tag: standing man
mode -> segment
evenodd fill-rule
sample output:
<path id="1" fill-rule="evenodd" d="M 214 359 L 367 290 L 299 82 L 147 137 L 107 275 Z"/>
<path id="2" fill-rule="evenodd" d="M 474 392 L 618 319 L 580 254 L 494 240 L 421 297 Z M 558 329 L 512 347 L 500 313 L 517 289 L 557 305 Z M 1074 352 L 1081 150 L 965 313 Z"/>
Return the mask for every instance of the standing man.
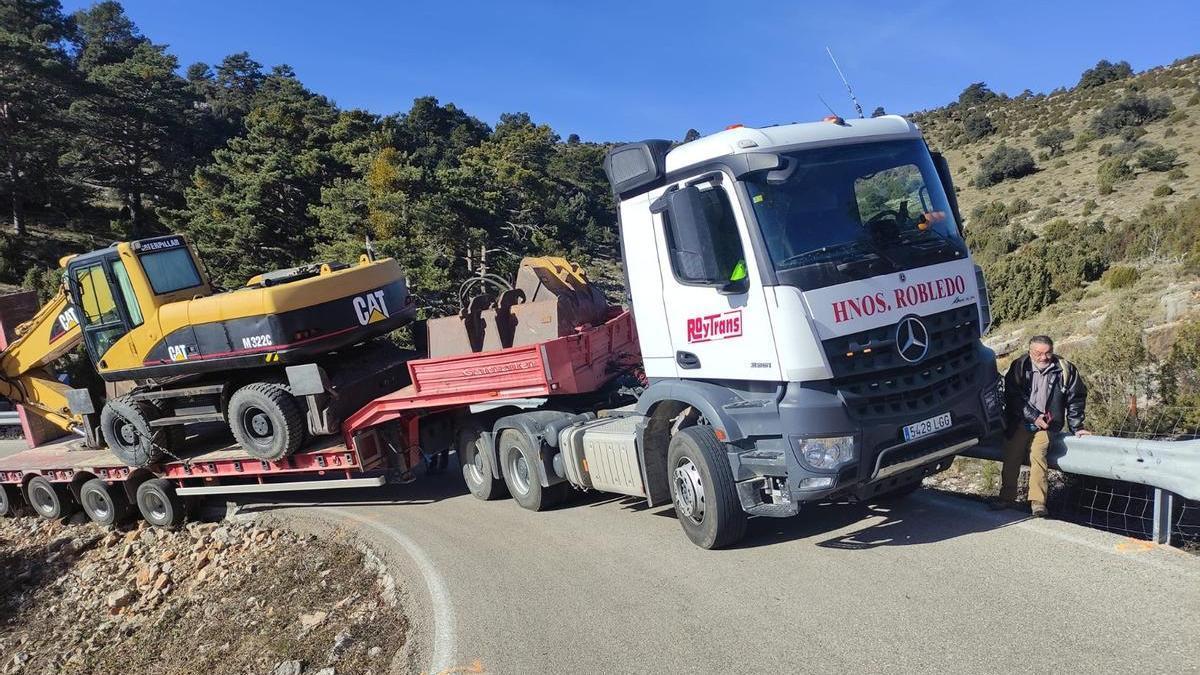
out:
<path id="1" fill-rule="evenodd" d="M 1083 428 L 1087 390 L 1074 365 L 1054 353 L 1052 338 L 1038 334 L 1030 339 L 1028 353 L 1012 363 L 1005 377 L 1006 409 L 1006 434 L 1000 495 L 992 504 L 992 508 L 1003 508 L 1015 505 L 1018 475 L 1026 457 L 1030 464 L 1028 499 L 1032 516 L 1040 518 L 1046 516 L 1047 476 L 1047 456 L 1052 434 L 1060 433 L 1065 429 L 1079 437 L 1091 434 Z"/>

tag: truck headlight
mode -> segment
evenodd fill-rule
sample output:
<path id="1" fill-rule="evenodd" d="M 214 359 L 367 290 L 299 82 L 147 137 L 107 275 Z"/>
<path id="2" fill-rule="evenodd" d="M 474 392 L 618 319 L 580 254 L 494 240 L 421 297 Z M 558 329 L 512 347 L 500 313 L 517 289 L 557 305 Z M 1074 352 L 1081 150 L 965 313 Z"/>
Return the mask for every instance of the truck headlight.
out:
<path id="1" fill-rule="evenodd" d="M 798 447 L 801 460 L 810 468 L 820 470 L 833 470 L 854 461 L 856 457 L 855 441 L 853 436 L 840 436 L 838 437 L 812 438 L 803 438 L 798 441 Z"/>

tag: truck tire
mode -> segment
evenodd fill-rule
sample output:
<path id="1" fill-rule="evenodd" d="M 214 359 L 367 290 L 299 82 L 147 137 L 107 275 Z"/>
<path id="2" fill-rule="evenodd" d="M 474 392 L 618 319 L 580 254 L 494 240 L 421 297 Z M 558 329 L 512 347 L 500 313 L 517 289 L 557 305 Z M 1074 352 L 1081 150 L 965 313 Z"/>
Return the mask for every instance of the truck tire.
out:
<path id="1" fill-rule="evenodd" d="M 481 448 L 483 441 L 478 428 L 470 427 L 458 430 L 456 437 L 456 449 L 464 480 L 471 494 L 478 499 L 485 501 L 499 499 L 509 495 L 504 480 L 493 477 L 493 454 Z"/>
<path id="2" fill-rule="evenodd" d="M 668 449 L 668 470 L 672 497 L 680 524 L 693 543 L 707 550 L 732 545 L 743 537 L 746 529 L 747 517 L 740 504 L 724 445 L 717 438 L 710 426 L 695 426 L 680 430 L 671 439 Z"/>
<path id="3" fill-rule="evenodd" d="M 254 458 L 266 461 L 277 461 L 294 453 L 303 442 L 305 430 L 305 420 L 299 405 L 283 384 L 258 382 L 243 386 L 230 397 L 227 416 L 232 433 L 240 445 Z"/>
<path id="4" fill-rule="evenodd" d="M 82 484 L 79 494 L 79 501 L 84 511 L 93 522 L 106 528 L 114 526 L 122 522 L 127 518 L 129 511 L 129 503 L 122 489 L 111 487 L 101 479 L 94 478 Z"/>
<path id="5" fill-rule="evenodd" d="M 508 491 L 517 503 L 524 508 L 534 511 L 543 511 L 559 503 L 564 495 L 562 490 L 554 486 L 543 488 L 540 483 L 536 466 L 541 461 L 530 439 L 522 432 L 516 429 L 504 429 L 499 436 L 499 454 L 502 472 Z"/>
<path id="6" fill-rule="evenodd" d="M 42 476 L 35 476 L 28 484 L 26 488 L 26 500 L 41 517 L 50 520 L 65 518 L 70 516 L 77 510 L 77 506 L 72 497 L 69 487 L 62 483 L 53 483 Z"/>
<path id="7" fill-rule="evenodd" d="M 165 479 L 156 478 L 147 480 L 139 485 L 136 494 L 137 508 L 146 522 L 154 526 L 169 528 L 173 528 L 183 523 L 186 516 L 186 507 L 182 498 L 177 495 L 171 482 Z"/>
<path id="8" fill-rule="evenodd" d="M 10 485 L 0 485 L 0 517 L 16 516 L 17 506 L 15 491 Z"/>
<path id="9" fill-rule="evenodd" d="M 164 456 L 164 449 L 168 449 L 173 435 L 164 427 L 151 427 L 149 422 L 159 417 L 157 408 L 148 403 L 122 397 L 106 401 L 101 412 L 101 432 L 108 447 L 119 460 L 131 467 L 143 467 L 157 462 Z"/>

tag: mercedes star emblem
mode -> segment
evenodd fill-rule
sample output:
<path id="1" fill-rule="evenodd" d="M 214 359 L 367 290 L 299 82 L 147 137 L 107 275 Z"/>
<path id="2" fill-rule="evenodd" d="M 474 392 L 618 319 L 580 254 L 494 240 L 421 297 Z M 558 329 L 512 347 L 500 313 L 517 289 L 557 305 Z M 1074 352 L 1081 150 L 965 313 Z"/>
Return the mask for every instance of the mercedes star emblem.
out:
<path id="1" fill-rule="evenodd" d="M 913 363 L 921 361 L 927 355 L 929 339 L 927 330 L 923 323 L 915 316 L 910 316 L 902 319 L 897 325 L 896 340 L 897 351 L 904 360 Z"/>

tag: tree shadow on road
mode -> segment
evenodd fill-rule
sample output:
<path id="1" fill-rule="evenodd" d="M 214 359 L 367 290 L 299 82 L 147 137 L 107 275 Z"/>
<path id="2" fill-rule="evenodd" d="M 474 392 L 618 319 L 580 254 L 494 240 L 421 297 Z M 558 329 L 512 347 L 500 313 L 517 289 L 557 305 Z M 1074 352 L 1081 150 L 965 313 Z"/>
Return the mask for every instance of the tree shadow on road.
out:
<path id="1" fill-rule="evenodd" d="M 815 545 L 825 548 L 847 550 L 867 550 L 885 546 L 906 546 L 935 543 L 966 535 L 996 530 L 1024 520 L 1029 517 L 1013 511 L 995 512 L 988 510 L 984 504 L 943 495 L 924 490 L 904 499 L 852 503 L 844 502 L 827 503 L 803 508 L 798 516 L 784 519 L 755 518 L 750 521 L 746 538 L 736 547 L 751 548 L 802 539 L 814 539 Z M 820 536 L 835 533 L 825 539 Z"/>

